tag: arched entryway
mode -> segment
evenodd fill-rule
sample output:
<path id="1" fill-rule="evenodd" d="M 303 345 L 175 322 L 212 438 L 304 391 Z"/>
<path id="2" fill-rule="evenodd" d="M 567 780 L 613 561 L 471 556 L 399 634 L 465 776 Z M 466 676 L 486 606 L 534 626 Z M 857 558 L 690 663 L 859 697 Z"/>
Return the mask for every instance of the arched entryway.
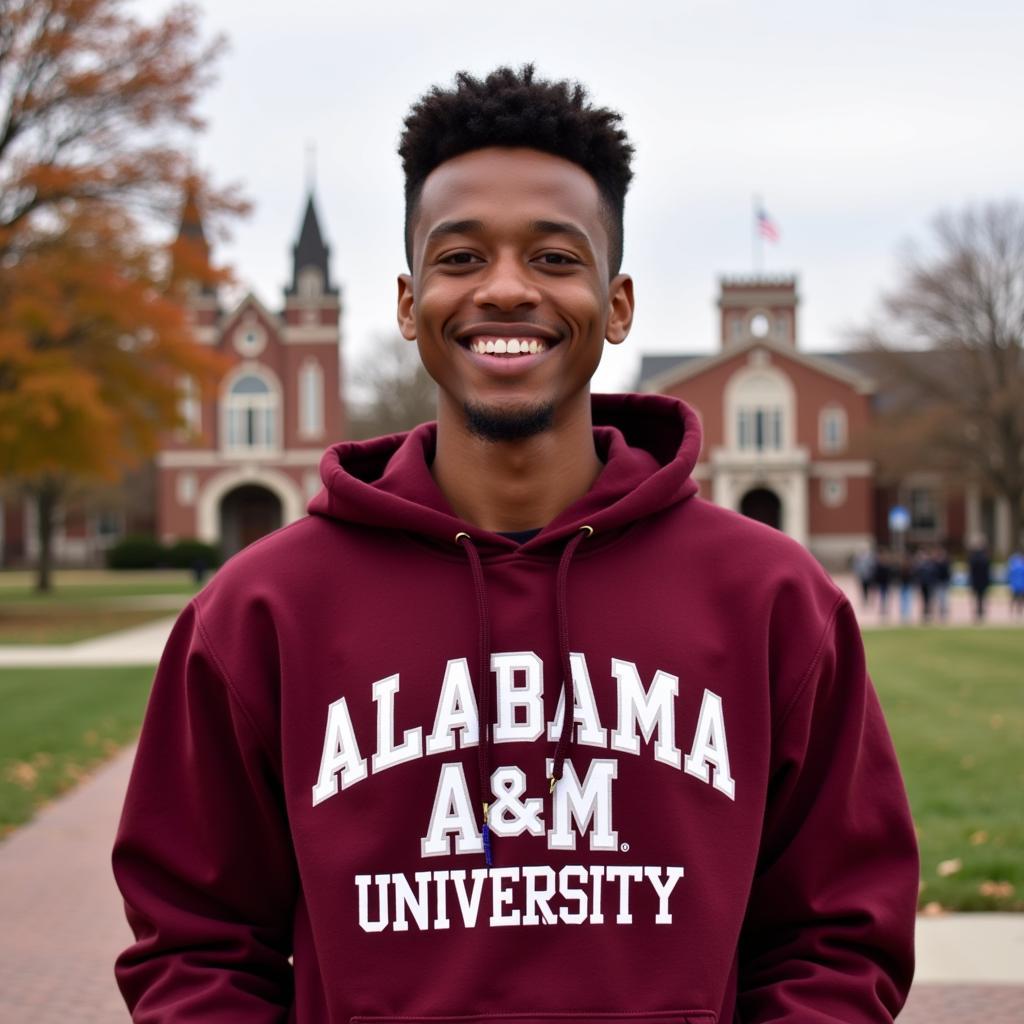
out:
<path id="1" fill-rule="evenodd" d="M 259 538 L 283 526 L 283 511 L 280 499 L 271 490 L 256 484 L 243 484 L 227 492 L 221 501 L 219 510 L 220 524 L 220 545 L 224 556 L 229 557 Z"/>
<path id="2" fill-rule="evenodd" d="M 747 492 L 743 497 L 740 504 L 740 512 L 745 516 L 768 525 L 776 529 L 781 529 L 782 521 L 782 509 L 781 502 L 777 494 L 768 488 L 758 487 Z"/>

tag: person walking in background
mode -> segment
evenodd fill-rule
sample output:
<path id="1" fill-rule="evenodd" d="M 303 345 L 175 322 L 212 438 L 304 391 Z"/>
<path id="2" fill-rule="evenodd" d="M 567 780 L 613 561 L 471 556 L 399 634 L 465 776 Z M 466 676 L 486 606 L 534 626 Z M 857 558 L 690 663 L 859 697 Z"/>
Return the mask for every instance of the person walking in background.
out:
<path id="1" fill-rule="evenodd" d="M 1024 554 L 1018 549 L 1009 558 L 1007 564 L 1007 583 L 1009 588 L 1011 616 L 1016 617 L 1024 616 Z"/>
<path id="2" fill-rule="evenodd" d="M 894 573 L 893 555 L 888 550 L 883 548 L 878 551 L 875 561 L 873 582 L 878 595 L 878 602 L 879 616 L 883 621 L 887 618 L 889 594 L 890 587 Z"/>
<path id="3" fill-rule="evenodd" d="M 969 583 L 975 599 L 975 621 L 979 623 L 984 621 L 985 615 L 985 603 L 988 589 L 991 582 L 991 564 L 986 539 L 982 536 L 978 536 L 973 541 L 968 558 L 968 567 Z"/>
<path id="4" fill-rule="evenodd" d="M 870 546 L 866 546 L 854 553 L 851 561 L 852 569 L 860 584 L 863 606 L 867 607 L 869 605 L 875 572 L 876 560 L 875 554 Z"/>
<path id="5" fill-rule="evenodd" d="M 915 581 L 915 566 L 910 553 L 904 552 L 898 555 L 897 570 L 899 575 L 900 591 L 899 595 L 900 609 L 900 619 L 903 624 L 909 623 L 911 616 L 913 585 Z"/>
<path id="6" fill-rule="evenodd" d="M 952 573 L 951 560 L 947 549 L 943 545 L 938 545 L 934 548 L 933 555 L 935 566 L 935 597 L 937 610 L 940 621 L 944 622 L 948 621 L 949 613 L 949 591 L 951 583 Z"/>
<path id="7" fill-rule="evenodd" d="M 930 548 L 924 547 L 918 551 L 914 561 L 914 574 L 921 597 L 921 624 L 926 624 L 931 621 L 932 603 L 933 594 L 937 583 L 938 569 L 937 563 Z"/>

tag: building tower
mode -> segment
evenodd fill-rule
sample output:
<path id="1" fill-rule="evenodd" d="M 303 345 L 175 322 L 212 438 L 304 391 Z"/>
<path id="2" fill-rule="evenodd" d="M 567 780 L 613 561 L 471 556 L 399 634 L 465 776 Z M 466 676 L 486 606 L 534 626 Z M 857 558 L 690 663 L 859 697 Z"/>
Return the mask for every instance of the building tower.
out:
<path id="1" fill-rule="evenodd" d="M 201 393 L 196 381 L 179 381 L 183 428 L 165 440 L 158 458 L 158 532 L 164 542 L 193 537 L 218 546 L 228 556 L 264 534 L 303 516 L 308 499 L 320 488 L 318 466 L 324 447 L 343 436 L 340 364 L 340 292 L 330 278 L 329 255 L 311 192 L 307 199 L 299 237 L 292 249 L 291 281 L 284 290 L 284 309 L 274 314 L 250 291 L 231 312 L 220 309 L 215 287 L 196 286 L 189 291 L 189 310 L 197 342 L 215 347 L 225 358 L 229 366 L 212 393 Z M 208 246 L 196 204 L 186 199 L 178 241 Z"/>

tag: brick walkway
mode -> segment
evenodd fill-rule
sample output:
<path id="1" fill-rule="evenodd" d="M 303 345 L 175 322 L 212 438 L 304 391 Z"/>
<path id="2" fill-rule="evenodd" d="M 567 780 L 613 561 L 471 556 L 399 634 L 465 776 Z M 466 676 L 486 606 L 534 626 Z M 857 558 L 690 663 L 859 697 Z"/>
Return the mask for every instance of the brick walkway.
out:
<path id="1" fill-rule="evenodd" d="M 132 940 L 109 868 L 109 853 L 132 756 L 130 749 L 117 757 L 72 794 L 43 811 L 34 822 L 0 844 L 0 992 L 0 1020 L 5 1024 L 123 1024 L 129 1019 L 113 979 L 112 965 L 116 954 Z M 922 984 L 916 986 L 899 1024 L 1020 1024 L 1024 1019 L 1024 968 L 1020 985 Z M 939 976 L 934 967 L 921 963 L 923 976 Z"/>
<path id="2" fill-rule="evenodd" d="M 133 755 L 130 749 L 114 759 L 66 798 L 56 802 L 0 845 L 0 1021 L 8 1024 L 122 1024 L 129 1016 L 115 984 L 112 966 L 115 955 L 132 940 L 110 867 L 110 850 Z"/>

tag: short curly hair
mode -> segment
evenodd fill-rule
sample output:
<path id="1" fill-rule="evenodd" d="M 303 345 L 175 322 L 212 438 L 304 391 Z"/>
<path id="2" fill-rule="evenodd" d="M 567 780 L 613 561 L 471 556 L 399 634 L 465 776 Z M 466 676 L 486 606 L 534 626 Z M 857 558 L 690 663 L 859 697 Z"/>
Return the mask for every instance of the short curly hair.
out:
<path id="1" fill-rule="evenodd" d="M 559 156 L 581 166 L 594 180 L 602 197 L 609 238 L 609 276 L 615 276 L 621 267 L 623 245 L 623 216 L 625 196 L 632 177 L 630 163 L 634 151 L 622 126 L 620 113 L 590 105 L 585 87 L 569 80 L 549 81 L 537 78 L 533 64 L 525 64 L 518 70 L 503 65 L 481 79 L 466 72 L 457 72 L 453 88 L 434 87 L 409 110 L 399 147 L 405 175 L 405 252 L 411 266 L 412 223 L 425 179 L 440 164 L 463 153 L 491 146 L 527 147 Z"/>

